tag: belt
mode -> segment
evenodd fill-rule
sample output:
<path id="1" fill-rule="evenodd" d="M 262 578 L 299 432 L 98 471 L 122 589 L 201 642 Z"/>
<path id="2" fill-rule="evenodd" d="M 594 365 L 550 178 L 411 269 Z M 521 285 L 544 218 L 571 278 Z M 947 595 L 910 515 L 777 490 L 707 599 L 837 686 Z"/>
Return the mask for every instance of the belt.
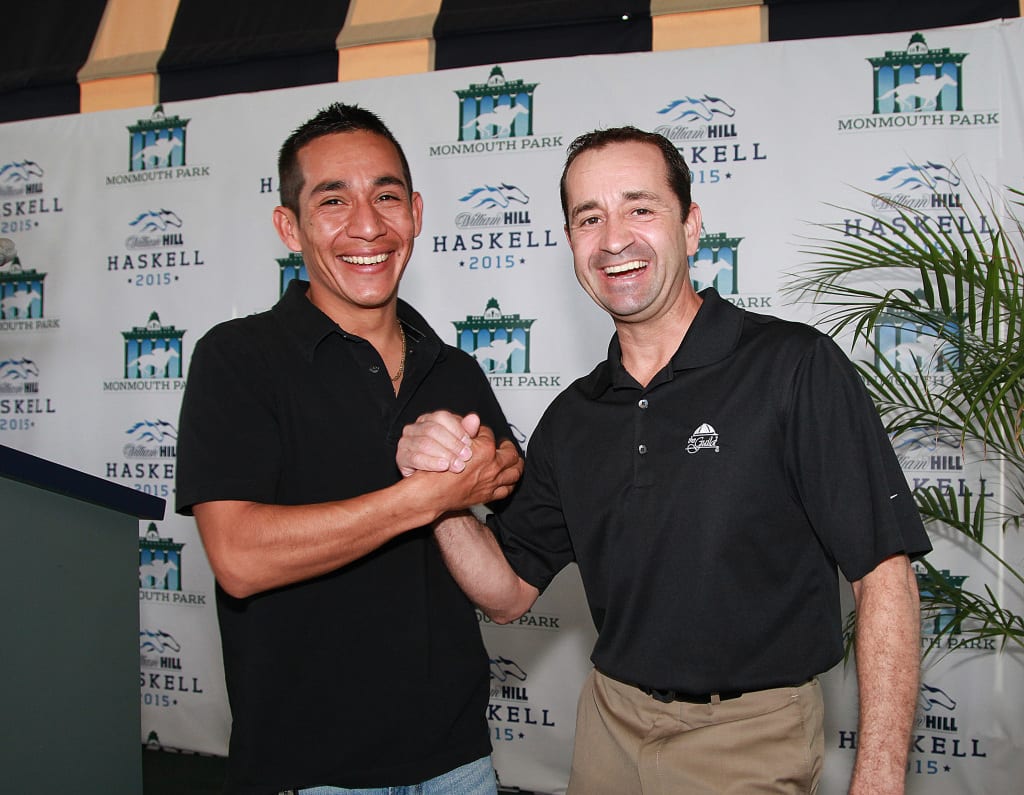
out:
<path id="1" fill-rule="evenodd" d="M 709 704 L 741 697 L 744 692 L 736 691 L 728 691 L 697 694 L 693 694 L 672 690 L 665 690 L 638 686 L 641 691 L 658 701 L 664 703 L 681 702 L 697 704 Z"/>

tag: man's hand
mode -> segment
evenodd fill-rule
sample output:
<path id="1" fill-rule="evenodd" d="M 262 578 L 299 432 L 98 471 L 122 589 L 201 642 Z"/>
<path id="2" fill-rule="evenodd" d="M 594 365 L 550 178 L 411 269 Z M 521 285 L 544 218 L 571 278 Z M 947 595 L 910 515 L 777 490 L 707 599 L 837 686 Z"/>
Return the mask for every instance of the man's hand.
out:
<path id="1" fill-rule="evenodd" d="M 479 432 L 481 425 L 479 416 L 471 413 L 463 417 L 444 411 L 438 411 L 420 416 L 416 422 L 405 427 L 398 445 L 396 460 L 402 475 L 407 477 L 419 470 L 435 472 L 462 472 L 473 455 L 472 442 Z"/>
<path id="2" fill-rule="evenodd" d="M 451 494 L 449 501 L 452 508 L 464 508 L 503 499 L 511 494 L 513 488 L 522 475 L 524 464 L 514 444 L 507 439 L 497 446 L 492 432 L 489 428 L 480 426 L 477 418 L 475 436 L 471 439 L 469 460 L 461 459 L 461 471 L 453 470 L 443 477 L 450 481 L 447 486 Z"/>

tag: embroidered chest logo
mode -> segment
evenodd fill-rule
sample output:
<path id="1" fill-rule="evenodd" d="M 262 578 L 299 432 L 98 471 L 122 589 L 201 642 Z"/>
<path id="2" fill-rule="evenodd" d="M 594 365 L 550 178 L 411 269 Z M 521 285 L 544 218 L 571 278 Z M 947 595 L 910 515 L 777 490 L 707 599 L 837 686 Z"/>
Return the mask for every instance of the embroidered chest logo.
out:
<path id="1" fill-rule="evenodd" d="M 718 440 L 719 436 L 716 430 L 709 423 L 702 423 L 691 435 L 687 441 L 686 450 L 689 454 L 694 454 L 703 449 L 710 449 L 719 452 Z"/>

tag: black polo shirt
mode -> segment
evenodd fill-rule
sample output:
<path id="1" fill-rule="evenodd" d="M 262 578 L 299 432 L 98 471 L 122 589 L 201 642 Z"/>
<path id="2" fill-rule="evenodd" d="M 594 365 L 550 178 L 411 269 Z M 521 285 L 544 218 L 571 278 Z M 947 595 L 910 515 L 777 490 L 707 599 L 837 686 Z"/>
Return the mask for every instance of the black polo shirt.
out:
<path id="1" fill-rule="evenodd" d="M 849 360 L 829 338 L 808 326 L 745 312 L 706 289 L 698 315 L 672 360 L 644 389 L 623 369 L 617 337 L 612 339 L 608 359 L 554 400 L 531 437 L 524 480 L 509 508 L 493 521 L 513 566 L 522 578 L 542 589 L 569 561 L 577 561 L 599 636 L 591 657 L 598 670 L 623 681 L 684 692 L 743 691 L 799 683 L 832 667 L 843 655 L 837 565 L 848 579 L 857 580 L 893 553 L 921 554 L 931 548 L 905 480 L 872 403 Z"/>
<path id="2" fill-rule="evenodd" d="M 473 607 L 449 575 L 428 527 L 404 534 L 364 558 L 324 576 L 240 600 L 216 589 L 227 685 L 233 719 L 227 788 L 230 793 L 269 793 L 305 786 L 377 787 L 418 783 L 490 753 L 485 711 L 488 698 L 488 664 Z M 444 344 L 413 309 L 400 301 L 398 312 L 408 340 L 406 369 L 398 398 L 383 362 L 369 342 L 343 331 L 305 298 L 306 282 L 294 282 L 273 310 L 216 326 L 195 345 L 181 414 L 178 446 L 177 511 L 188 514 L 194 504 L 218 499 L 293 505 L 344 499 L 392 485 L 401 478 L 394 459 L 403 427 L 428 410 L 477 411 L 500 438 L 512 435 L 479 365 L 465 353 Z"/>

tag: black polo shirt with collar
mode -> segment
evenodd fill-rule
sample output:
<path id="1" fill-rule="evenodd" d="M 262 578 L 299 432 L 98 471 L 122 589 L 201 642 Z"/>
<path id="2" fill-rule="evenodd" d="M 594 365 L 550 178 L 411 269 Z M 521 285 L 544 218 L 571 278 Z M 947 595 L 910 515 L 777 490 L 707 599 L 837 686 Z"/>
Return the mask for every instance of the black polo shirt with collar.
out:
<path id="1" fill-rule="evenodd" d="M 851 363 L 831 339 L 808 326 L 738 310 L 709 288 L 692 325 L 672 360 L 644 389 L 622 368 L 618 338 L 611 340 L 608 360 L 564 391 L 547 410 L 531 438 L 523 482 L 507 510 L 491 520 L 518 575 L 542 590 L 568 562 L 577 561 L 599 636 L 591 658 L 599 670 L 624 682 L 691 693 L 745 691 L 800 683 L 832 667 L 843 655 L 837 565 L 848 579 L 856 581 L 893 553 L 921 554 L 931 549 L 914 502 L 874 407 Z"/>
<path id="2" fill-rule="evenodd" d="M 230 793 L 266 793 L 306 786 L 376 787 L 418 783 L 490 753 L 485 711 L 488 698 L 488 664 L 473 607 L 449 575 L 428 527 L 404 534 L 365 557 L 325 576 L 237 600 L 216 589 L 228 691 L 233 718 L 227 788 Z M 188 514 L 194 504 L 217 499 L 295 505 L 344 499 L 386 487 L 400 480 L 394 458 L 403 427 L 425 412 L 444 408 L 462 414 L 476 410 L 499 437 L 511 438 L 507 423 L 478 364 L 468 355 L 444 344 L 411 307 L 399 301 L 399 316 L 408 340 L 405 373 L 397 399 L 383 361 L 367 341 L 345 332 L 306 299 L 307 283 L 295 281 L 273 310 L 218 325 L 199 341 L 193 354 L 181 413 L 178 448 L 177 511 Z"/>

